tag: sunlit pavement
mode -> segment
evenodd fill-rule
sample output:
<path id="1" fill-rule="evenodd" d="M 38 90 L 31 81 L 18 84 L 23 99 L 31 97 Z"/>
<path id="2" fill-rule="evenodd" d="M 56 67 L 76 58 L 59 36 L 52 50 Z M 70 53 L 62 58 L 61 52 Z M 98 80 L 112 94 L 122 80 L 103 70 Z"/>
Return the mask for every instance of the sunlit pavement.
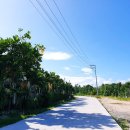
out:
<path id="1" fill-rule="evenodd" d="M 0 130 L 121 130 L 121 129 L 117 123 L 112 118 L 110 115 L 100 103 L 96 98 L 90 97 L 85 97 L 79 96 L 81 97 L 77 97 L 77 99 L 71 102 L 61 106 L 53 109 L 53 110 L 48 111 L 38 115 L 31 118 L 26 119 L 18 122 L 14 124 L 1 128 Z"/>

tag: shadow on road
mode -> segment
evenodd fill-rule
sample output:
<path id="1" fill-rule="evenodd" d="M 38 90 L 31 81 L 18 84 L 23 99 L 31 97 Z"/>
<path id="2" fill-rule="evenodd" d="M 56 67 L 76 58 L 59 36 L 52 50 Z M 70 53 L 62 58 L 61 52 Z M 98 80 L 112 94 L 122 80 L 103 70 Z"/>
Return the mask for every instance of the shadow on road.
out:
<path id="1" fill-rule="evenodd" d="M 62 126 L 64 128 L 88 128 L 97 129 L 101 129 L 102 126 L 115 127 L 115 123 L 110 116 L 101 115 L 100 113 L 98 114 L 93 114 L 79 113 L 73 110 L 68 110 L 68 109 L 66 110 L 62 110 L 55 112 L 57 111 L 52 111 L 49 113 L 44 115 L 40 115 L 36 118 L 31 118 L 26 121 L 29 123 L 33 123 L 41 125 L 45 125 L 49 126 L 58 125 Z"/>
<path id="2" fill-rule="evenodd" d="M 58 109 L 51 110 L 42 114 L 40 114 L 31 118 L 29 118 L 27 119 L 17 123 L 14 128 L 11 129 L 11 126 L 9 130 L 25 130 L 27 129 L 34 130 L 38 130 L 39 126 L 41 127 L 44 125 L 48 126 L 52 126 L 56 125 L 57 126 L 61 126 L 64 128 L 78 128 L 83 129 L 87 128 L 96 129 L 101 129 L 103 125 L 104 126 L 110 127 L 114 129 L 116 122 L 113 120 L 112 120 L 111 116 L 108 116 L 100 114 L 101 113 L 93 114 L 80 113 L 77 111 L 70 108 L 75 107 L 77 107 L 77 104 L 81 107 L 81 106 L 87 104 L 81 99 L 82 100 L 78 99 L 80 100 L 75 100 L 74 102 L 67 104 L 64 105 L 60 107 L 60 109 L 56 110 Z M 2 129 L 4 130 L 8 130 L 9 129 Z M 75 101 L 78 102 L 78 103 L 75 103 Z M 17 124 L 19 123 L 19 125 Z"/>

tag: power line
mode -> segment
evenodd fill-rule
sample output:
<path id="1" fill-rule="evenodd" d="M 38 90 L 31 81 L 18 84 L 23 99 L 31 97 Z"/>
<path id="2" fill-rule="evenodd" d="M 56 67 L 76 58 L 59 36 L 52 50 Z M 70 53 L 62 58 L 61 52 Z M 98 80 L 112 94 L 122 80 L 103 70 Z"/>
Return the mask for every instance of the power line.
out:
<path id="1" fill-rule="evenodd" d="M 62 41 L 62 39 L 59 35 L 59 34 L 63 37 L 64 41 L 63 39 L 64 44 L 70 47 L 73 51 L 76 56 L 78 56 L 81 61 L 86 64 L 86 63 L 82 58 L 80 55 L 76 55 L 77 53 L 77 51 L 71 43 L 70 45 L 70 43 L 67 38 L 66 38 L 62 32 L 56 24 L 48 13 L 45 9 L 43 5 L 37 0 L 36 1 L 42 10 L 49 19 L 54 26 L 58 32 L 58 33 L 54 30 L 50 23 L 48 22 L 40 11 L 34 4 L 31 0 L 29 0 L 29 1 L 40 15 L 50 27 L 57 35 Z"/>
<path id="2" fill-rule="evenodd" d="M 52 26 L 43 15 L 40 11 L 34 4 L 31 0 L 29 0 L 29 1 L 38 13 L 42 18 L 49 26 L 52 30 L 52 32 L 53 30 L 55 34 L 62 40 L 62 39 Z"/>
<path id="3" fill-rule="evenodd" d="M 52 26 L 46 19 L 40 11 L 34 4 L 31 0 L 28 1 L 33 5 L 33 6 L 39 14 L 45 21 L 50 27 L 54 32 L 54 34 L 55 32 L 57 36 L 64 42 L 63 40 L 59 35 L 54 29 Z"/>
<path id="4" fill-rule="evenodd" d="M 77 45 L 80 49 L 81 50 L 82 50 L 82 52 L 86 57 L 87 58 L 88 58 L 85 52 L 81 49 L 80 45 L 77 39 L 73 33 L 69 25 L 63 15 L 58 5 L 55 1 L 56 0 L 53 0 L 54 3 L 62 18 L 69 31 L 71 34 Z"/>
<path id="5" fill-rule="evenodd" d="M 70 47 L 73 51 L 76 56 L 78 56 L 80 60 L 86 64 L 86 63 L 82 58 L 80 55 L 76 55 L 77 54 L 77 50 L 73 47 L 75 46 L 72 46 L 68 40 L 64 35 L 60 29 L 59 28 L 51 17 L 45 9 L 43 5 L 41 4 L 42 3 L 37 0 L 36 1 L 42 10 L 49 19 L 54 26 L 62 37 L 63 37 L 66 42 L 64 42 L 65 44 L 66 45 Z"/>
<path id="6" fill-rule="evenodd" d="M 67 33 L 62 25 L 57 17 L 52 10 L 49 4 L 46 0 L 44 0 L 45 2 L 45 3 L 51 12 L 58 23 L 62 29 L 64 33 L 68 39 L 71 43 L 72 46 L 74 43 L 75 47 L 75 49 L 80 55 L 80 51 L 79 48 L 77 48 L 75 44 L 71 39 Z"/>
<path id="7" fill-rule="evenodd" d="M 29 1 L 39 14 L 42 18 L 44 21 L 45 19 L 45 21 L 50 27 L 54 32 L 54 34 L 55 32 L 57 36 L 66 44 L 65 42 L 59 35 L 53 28 L 52 26 L 46 19 L 40 11 L 34 4 L 31 0 L 29 0 Z"/>

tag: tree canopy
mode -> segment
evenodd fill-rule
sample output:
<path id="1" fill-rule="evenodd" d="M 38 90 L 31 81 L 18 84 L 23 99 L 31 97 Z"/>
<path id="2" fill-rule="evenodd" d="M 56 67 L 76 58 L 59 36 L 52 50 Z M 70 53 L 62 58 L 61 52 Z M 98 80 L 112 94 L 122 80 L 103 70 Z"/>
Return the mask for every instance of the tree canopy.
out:
<path id="1" fill-rule="evenodd" d="M 59 75 L 57 75 L 53 72 L 48 72 L 44 70 L 44 69 L 40 67 L 40 64 L 42 60 L 42 55 L 44 54 L 45 48 L 43 45 L 37 44 L 33 46 L 32 45 L 29 41 L 31 38 L 30 32 L 28 32 L 21 36 L 15 35 L 13 37 L 7 38 L 6 39 L 0 38 L 0 98 L 0 111 L 10 111 L 15 109 L 24 112 L 28 110 L 47 106 L 47 105 L 58 102 L 58 101 L 71 99 L 73 96 L 73 86 L 69 83 L 68 83 L 61 79 Z"/>

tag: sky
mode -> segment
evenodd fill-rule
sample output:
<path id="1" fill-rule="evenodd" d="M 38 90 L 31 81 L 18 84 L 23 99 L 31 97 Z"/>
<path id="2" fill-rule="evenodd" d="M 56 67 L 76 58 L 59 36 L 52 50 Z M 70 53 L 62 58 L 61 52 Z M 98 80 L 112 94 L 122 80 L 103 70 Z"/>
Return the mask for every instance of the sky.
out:
<path id="1" fill-rule="evenodd" d="M 52 71 L 61 76 L 65 80 L 70 82 L 74 85 L 75 84 L 85 85 L 86 84 L 95 85 L 95 81 L 94 70 L 90 69 L 89 65 L 96 65 L 97 74 L 98 80 L 98 85 L 101 85 L 102 83 L 123 82 L 130 81 L 130 20 L 130 0 L 55 0 L 62 14 L 70 28 L 74 37 L 78 40 L 76 42 L 70 32 L 63 20 L 54 3 L 53 0 L 38 0 L 43 8 L 41 9 L 36 0 L 0 0 L 0 37 L 6 38 L 16 34 L 18 34 L 18 28 L 23 28 L 23 33 L 29 30 L 31 33 L 32 38 L 30 42 L 34 45 L 39 43 L 44 45 L 46 49 L 42 59 L 41 67 L 46 70 L 50 72 Z M 47 13 L 49 17 L 45 15 L 44 8 Z M 47 2 L 51 10 L 51 12 L 46 3 Z M 55 26 L 60 30 L 59 33 Z M 37 8 L 40 12 L 40 14 L 38 13 Z M 34 6 L 30 3 L 33 2 Z M 53 21 L 51 23 L 50 19 Z"/>

